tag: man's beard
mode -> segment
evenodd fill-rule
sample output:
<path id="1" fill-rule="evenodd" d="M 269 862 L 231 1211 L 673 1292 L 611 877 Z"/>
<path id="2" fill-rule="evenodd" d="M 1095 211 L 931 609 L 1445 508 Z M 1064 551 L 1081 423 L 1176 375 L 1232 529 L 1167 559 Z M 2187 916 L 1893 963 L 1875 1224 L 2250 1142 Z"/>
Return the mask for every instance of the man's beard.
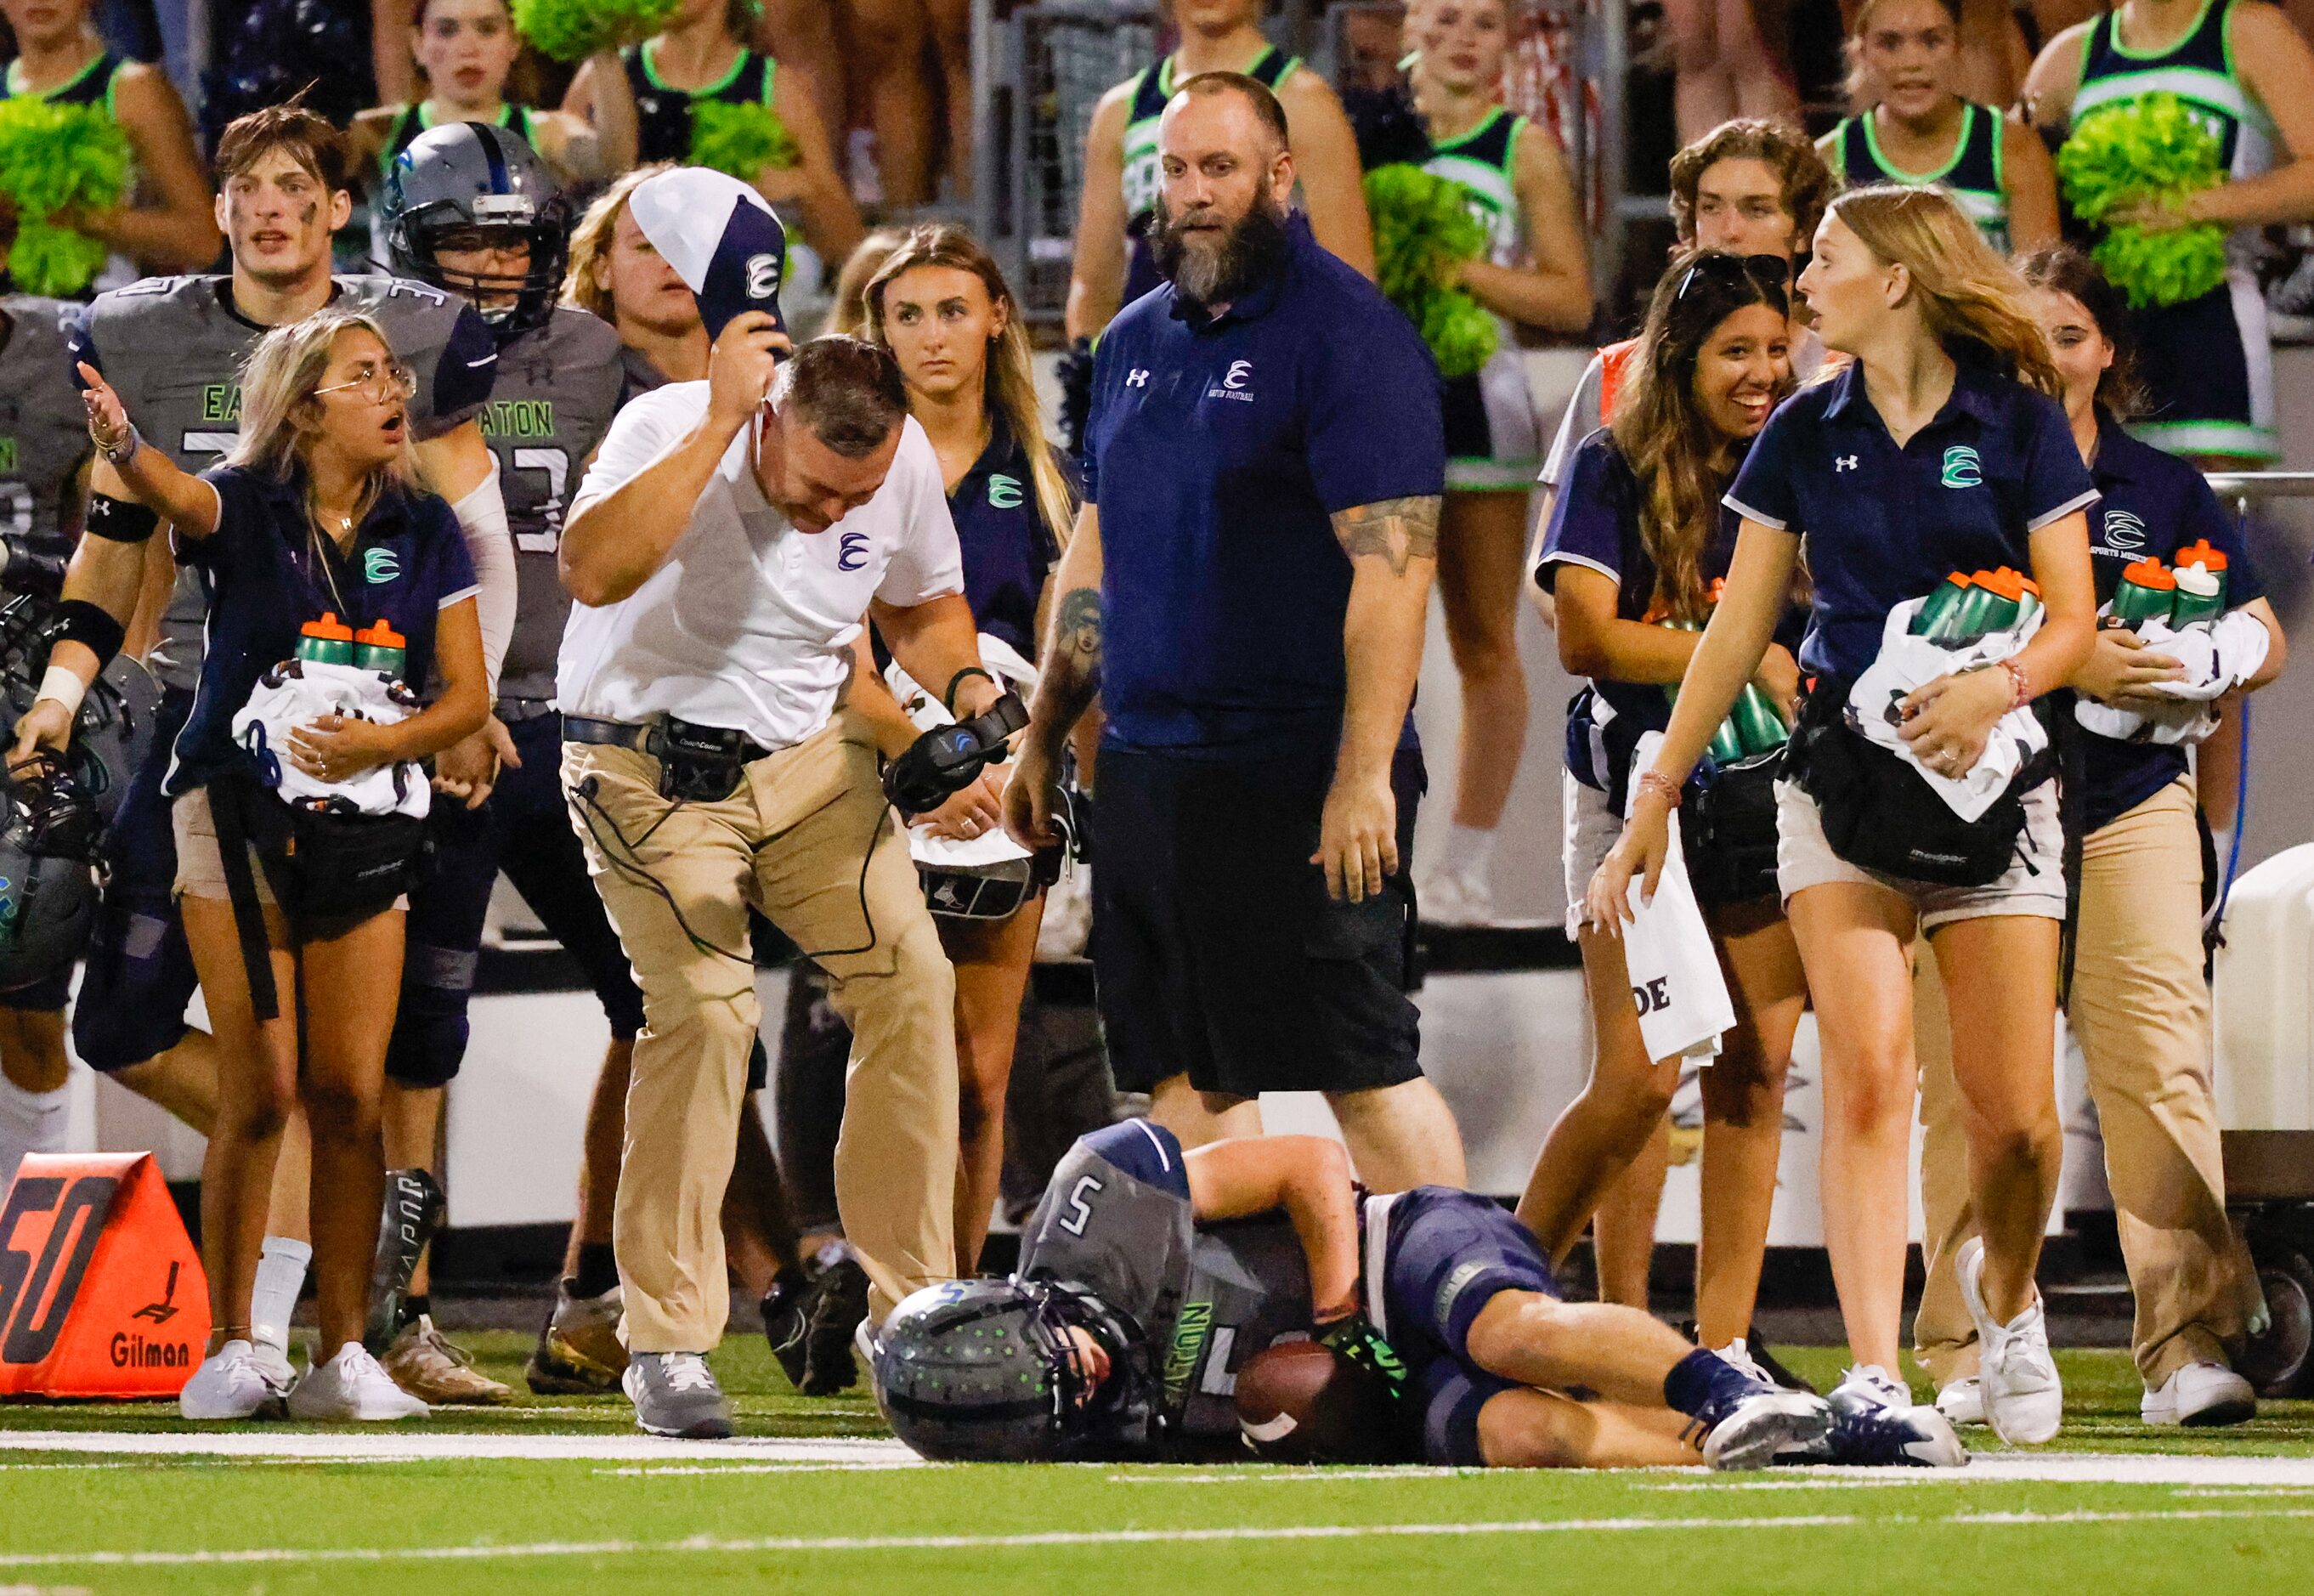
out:
<path id="1" fill-rule="evenodd" d="M 1259 194 L 1245 216 L 1217 237 L 1206 232 L 1188 233 L 1175 221 L 1161 198 L 1157 204 L 1152 238 L 1154 260 L 1180 298 L 1201 308 L 1232 303 L 1278 271 L 1289 251 L 1285 213 L 1267 194 Z M 1209 210 L 1191 212 L 1189 216 L 1202 223 L 1211 219 Z"/>

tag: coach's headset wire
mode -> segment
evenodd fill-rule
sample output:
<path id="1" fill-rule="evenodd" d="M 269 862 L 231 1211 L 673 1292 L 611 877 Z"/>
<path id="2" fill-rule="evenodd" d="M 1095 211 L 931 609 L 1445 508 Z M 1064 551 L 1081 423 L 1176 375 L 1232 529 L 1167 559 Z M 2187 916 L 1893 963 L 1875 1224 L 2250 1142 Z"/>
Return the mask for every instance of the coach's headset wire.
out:
<path id="1" fill-rule="evenodd" d="M 598 778 L 589 774 L 566 792 L 606 863 L 623 878 L 649 889 L 665 903 L 679 929 L 698 951 L 708 956 L 753 965 L 753 952 L 734 952 L 702 936 L 691 924 L 671 891 L 640 860 L 638 851 L 688 800 L 672 799 L 667 811 L 631 842 L 598 799 Z M 873 914 L 867 903 L 865 880 L 884 831 L 888 810 L 879 808 L 855 887 L 869 939 L 858 947 L 825 949 L 799 949 L 804 957 L 813 960 L 863 955 L 875 950 L 879 939 Z M 598 816 L 627 857 L 623 860 L 606 842 L 596 822 Z M 770 839 L 749 851 L 753 856 L 772 844 Z"/>

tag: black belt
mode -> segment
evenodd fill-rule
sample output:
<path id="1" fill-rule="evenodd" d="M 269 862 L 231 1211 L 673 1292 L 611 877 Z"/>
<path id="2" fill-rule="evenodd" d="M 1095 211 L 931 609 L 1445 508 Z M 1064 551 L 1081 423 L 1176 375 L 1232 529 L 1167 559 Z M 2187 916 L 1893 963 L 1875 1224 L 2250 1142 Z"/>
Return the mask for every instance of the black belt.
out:
<path id="1" fill-rule="evenodd" d="M 742 765 L 770 755 L 773 752 L 728 728 L 711 727 L 667 714 L 636 724 L 565 713 L 562 719 L 562 736 L 565 742 L 622 747 L 655 758 L 661 757 L 669 744 L 680 746 L 721 742 Z"/>
<path id="2" fill-rule="evenodd" d="M 655 722 L 628 723 L 565 713 L 562 723 L 562 736 L 565 742 L 623 747 L 638 753 L 649 754 L 657 727 Z"/>

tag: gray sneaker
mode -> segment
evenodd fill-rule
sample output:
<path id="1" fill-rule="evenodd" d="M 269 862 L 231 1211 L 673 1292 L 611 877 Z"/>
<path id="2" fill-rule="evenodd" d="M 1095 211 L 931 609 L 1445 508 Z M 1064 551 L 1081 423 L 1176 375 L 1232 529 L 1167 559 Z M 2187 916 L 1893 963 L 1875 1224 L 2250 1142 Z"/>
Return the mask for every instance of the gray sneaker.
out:
<path id="1" fill-rule="evenodd" d="M 701 1353 L 632 1353 L 622 1379 L 622 1387 L 635 1406 L 638 1428 L 656 1435 L 700 1440 L 728 1439 L 733 1433 L 729 1406 Z"/>

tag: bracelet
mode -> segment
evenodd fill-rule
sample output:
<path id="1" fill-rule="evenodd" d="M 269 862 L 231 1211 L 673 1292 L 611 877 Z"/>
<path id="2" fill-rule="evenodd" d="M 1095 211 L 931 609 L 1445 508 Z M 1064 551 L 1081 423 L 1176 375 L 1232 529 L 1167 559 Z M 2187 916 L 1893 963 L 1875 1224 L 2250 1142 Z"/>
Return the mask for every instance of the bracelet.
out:
<path id="1" fill-rule="evenodd" d="M 110 464 L 117 469 L 132 461 L 142 444 L 142 439 L 133 421 L 128 424 L 124 436 L 111 445 L 97 443 L 97 452 Z"/>
<path id="2" fill-rule="evenodd" d="M 1654 792 L 1662 796 L 1670 807 L 1675 809 L 1680 807 L 1683 795 L 1683 785 L 1656 770 L 1649 769 L 1638 777 L 1638 786 L 1640 792 Z"/>
<path id="3" fill-rule="evenodd" d="M 2013 710 L 2026 708 L 2032 702 L 2035 696 L 2024 670 L 2013 658 L 2005 658 L 1998 662 L 2000 667 L 2009 674 L 2012 687 L 2012 695 L 2009 709 Z"/>
<path id="4" fill-rule="evenodd" d="M 955 695 L 959 686 L 967 677 L 977 676 L 995 685 L 996 680 L 993 674 L 980 666 L 968 666 L 957 672 L 949 683 L 942 696 L 943 704 L 952 715 L 955 710 Z"/>
<path id="5" fill-rule="evenodd" d="M 76 715 L 88 687 L 75 671 L 66 666 L 51 664 L 46 669 L 34 701 L 48 700 L 61 703 L 70 715 Z"/>

